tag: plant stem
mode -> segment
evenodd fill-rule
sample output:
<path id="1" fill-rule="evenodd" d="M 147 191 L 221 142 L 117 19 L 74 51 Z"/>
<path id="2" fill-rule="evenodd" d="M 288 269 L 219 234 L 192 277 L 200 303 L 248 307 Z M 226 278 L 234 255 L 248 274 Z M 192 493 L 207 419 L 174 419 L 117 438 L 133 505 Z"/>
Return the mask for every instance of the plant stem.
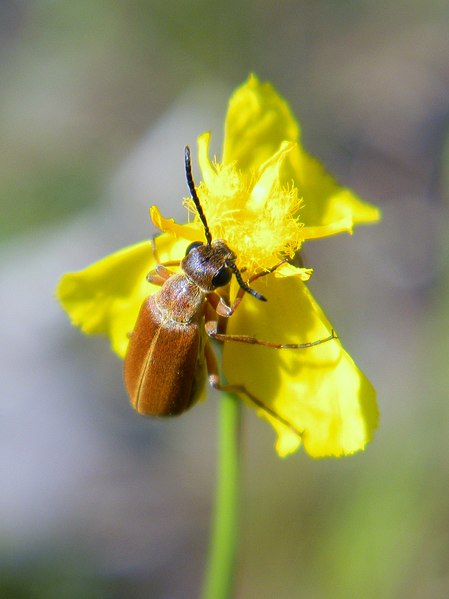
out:
<path id="1" fill-rule="evenodd" d="M 217 478 L 216 494 L 207 567 L 201 599 L 230 599 L 233 587 L 235 570 L 237 541 L 239 490 L 240 467 L 239 460 L 239 445 L 241 413 L 241 400 L 235 395 L 228 393 L 223 393 L 220 399 L 218 467 Z"/>

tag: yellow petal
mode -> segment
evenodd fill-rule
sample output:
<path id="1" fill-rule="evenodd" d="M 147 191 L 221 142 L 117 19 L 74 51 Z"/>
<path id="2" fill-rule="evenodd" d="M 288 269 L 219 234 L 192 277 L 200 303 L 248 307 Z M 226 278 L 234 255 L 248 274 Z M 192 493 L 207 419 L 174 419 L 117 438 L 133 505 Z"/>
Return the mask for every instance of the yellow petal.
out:
<path id="1" fill-rule="evenodd" d="M 133 329 L 141 305 L 145 297 L 156 291 L 157 287 L 147 284 L 146 274 L 156 266 L 150 241 L 145 241 L 121 250 L 93 264 L 82 271 L 64 274 L 60 280 L 56 292 L 57 297 L 64 309 L 68 314 L 73 325 L 80 327 L 85 334 L 103 334 L 109 337 L 113 349 L 120 357 L 124 357 L 128 343 L 128 335 Z M 156 239 L 160 260 L 165 261 L 181 258 L 185 252 L 186 240 L 175 241 L 168 235 L 162 235 Z"/>
<path id="2" fill-rule="evenodd" d="M 300 280 L 305 281 L 309 280 L 313 272 L 313 268 L 299 267 L 299 268 L 289 263 L 285 263 L 280 266 L 274 273 L 274 277 L 281 277 L 295 276 L 300 278 Z"/>
<path id="3" fill-rule="evenodd" d="M 193 224 L 177 224 L 173 218 L 167 219 L 162 216 L 157 206 L 152 206 L 150 209 L 150 217 L 155 227 L 162 231 L 171 235 L 175 238 L 183 239 L 192 242 L 201 240 L 205 241 L 204 230 Z"/>
<path id="4" fill-rule="evenodd" d="M 225 125 L 225 135 L 223 155 L 223 163 L 237 162 L 237 166 L 247 177 L 276 152 L 282 142 L 297 142 L 297 147 L 290 152 L 281 169 L 281 182 L 289 184 L 293 181 L 303 202 L 299 218 L 306 226 L 315 227 L 332 225 L 327 234 L 335 234 L 347 229 L 340 229 L 332 224 L 346 221 L 350 223 L 349 230 L 354 224 L 373 223 L 380 219 L 380 211 L 374 206 L 364 201 L 349 189 L 340 185 L 325 169 L 319 162 L 305 151 L 299 142 L 300 132 L 299 126 L 288 104 L 269 83 L 262 83 L 252 74 L 245 83 L 235 91 L 230 100 Z"/>
<path id="5" fill-rule="evenodd" d="M 323 238 L 329 236 L 339 233 L 346 232 L 352 235 L 353 229 L 353 218 L 349 215 L 338 221 L 333 221 L 326 225 L 303 227 L 301 231 L 302 238 L 306 240 Z"/>
<path id="6" fill-rule="evenodd" d="M 272 191 L 279 186 L 279 172 L 286 155 L 292 150 L 295 144 L 286 142 L 281 144 L 280 148 L 266 161 L 259 167 L 257 180 L 249 195 L 246 205 L 247 209 L 254 212 L 262 211 L 270 200 L 273 204 Z"/>
<path id="7" fill-rule="evenodd" d="M 245 83 L 235 91 L 229 102 L 225 125 L 225 135 L 223 153 L 223 163 L 229 163 L 237 160 L 238 167 L 244 171 L 255 170 L 275 153 L 283 141 L 291 141 L 296 142 L 299 138 L 299 126 L 292 114 L 289 106 L 277 92 L 270 83 L 261 83 L 255 75 L 251 75 Z"/>
<path id="8" fill-rule="evenodd" d="M 301 220 L 307 226 L 313 227 L 322 226 L 333 226 L 329 234 L 334 234 L 346 229 L 339 230 L 335 223 L 347 223 L 349 230 L 355 224 L 365 224 L 377 222 L 380 218 L 381 214 L 378 208 L 364 201 L 349 189 L 340 185 L 325 169 L 318 160 L 309 155 L 299 144 L 289 154 L 284 164 L 284 176 L 293 178 L 300 194 L 303 198 L 303 205 L 301 209 Z"/>
<path id="9" fill-rule="evenodd" d="M 250 392 L 301 432 L 305 450 L 314 457 L 347 455 L 363 449 L 377 426 L 378 415 L 373 387 L 340 345 L 339 340 L 332 340 L 312 348 L 276 350 L 259 346 L 227 342 L 224 348 L 223 366 L 225 376 L 230 383 L 245 385 Z M 262 305 L 253 298 L 247 296 L 229 322 L 228 333 L 253 335 L 262 340 L 284 343 L 304 343 L 326 338 L 331 330 L 329 323 L 302 281 L 298 277 L 276 278 L 269 275 L 254 284 L 269 301 Z M 276 445 L 279 454 L 284 456 L 296 450 L 301 442 L 300 437 L 259 408 L 259 415 L 270 421 L 279 436 Z"/>
<path id="10" fill-rule="evenodd" d="M 207 187 L 213 189 L 215 184 L 216 178 L 216 172 L 209 158 L 209 149 L 210 139 L 211 135 L 210 132 L 206 132 L 199 136 L 197 141 L 198 147 L 198 159 L 202 175 L 203 180 Z"/>

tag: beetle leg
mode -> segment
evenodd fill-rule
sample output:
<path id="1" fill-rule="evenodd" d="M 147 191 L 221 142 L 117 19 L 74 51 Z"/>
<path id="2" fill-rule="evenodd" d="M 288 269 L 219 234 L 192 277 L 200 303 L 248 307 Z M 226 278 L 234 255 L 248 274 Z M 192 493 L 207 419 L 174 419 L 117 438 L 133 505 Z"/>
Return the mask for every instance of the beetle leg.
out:
<path id="1" fill-rule="evenodd" d="M 153 235 L 151 241 L 153 254 L 156 261 L 159 265 L 161 263 L 158 250 L 156 244 L 156 239 L 157 235 Z"/>
<path id="2" fill-rule="evenodd" d="M 261 409 L 267 414 L 291 430 L 292 432 L 300 437 L 302 436 L 302 432 L 295 427 L 288 421 L 248 391 L 244 385 L 226 384 L 221 384 L 220 379 L 219 370 L 217 360 L 212 348 L 209 343 L 206 343 L 205 348 L 205 355 L 206 363 L 210 385 L 215 389 L 226 392 L 239 394 L 243 395 L 256 406 Z"/>
<path id="3" fill-rule="evenodd" d="M 207 320 L 205 326 L 208 336 L 218 341 L 225 342 L 236 342 L 263 346 L 275 349 L 304 349 L 316 346 L 321 344 L 338 338 L 336 332 L 332 329 L 331 333 L 328 337 L 311 342 L 300 344 L 291 344 L 277 343 L 259 340 L 255 337 L 244 335 L 235 335 L 223 334 L 218 332 L 217 323 L 215 320 Z"/>
<path id="4" fill-rule="evenodd" d="M 146 277 L 147 281 L 150 283 L 161 286 L 165 283 L 165 281 L 171 277 L 174 273 L 164 266 L 166 265 L 158 264 L 156 268 L 148 273 Z"/>
<path id="5" fill-rule="evenodd" d="M 217 293 L 210 293 L 207 297 L 208 304 L 212 307 L 215 313 L 226 318 L 232 314 L 231 307 L 227 304 L 225 299 Z"/>
<path id="6" fill-rule="evenodd" d="M 156 239 L 159 235 L 153 235 L 151 242 L 152 247 L 152 251 L 157 264 L 159 265 L 168 266 L 179 266 L 180 262 L 180 260 L 172 260 L 164 262 L 163 263 L 160 259 L 159 252 L 156 245 Z"/>
<path id="7" fill-rule="evenodd" d="M 147 282 L 152 283 L 150 284 L 161 286 L 165 283 L 166 279 L 163 278 L 158 276 L 153 270 L 152 272 L 148 273 L 146 277 Z"/>
<path id="8" fill-rule="evenodd" d="M 283 259 L 272 267 L 266 271 L 262 271 L 251 276 L 247 282 L 248 286 L 254 281 L 262 277 L 272 273 L 283 264 L 288 262 L 288 259 Z M 219 314 L 222 316 L 228 317 L 233 314 L 240 304 L 243 298 L 245 293 L 244 289 L 240 288 L 233 302 L 232 306 L 230 306 L 227 314 Z"/>

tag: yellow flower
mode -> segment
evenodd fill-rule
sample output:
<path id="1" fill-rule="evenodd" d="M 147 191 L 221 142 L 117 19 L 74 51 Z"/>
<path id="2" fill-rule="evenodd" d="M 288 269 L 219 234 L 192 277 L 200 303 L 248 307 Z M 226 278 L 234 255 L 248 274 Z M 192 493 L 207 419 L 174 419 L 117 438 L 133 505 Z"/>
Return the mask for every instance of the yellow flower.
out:
<path id="1" fill-rule="evenodd" d="M 251 76 L 231 97 L 225 124 L 225 136 L 222 163 L 210 162 L 208 149 L 210 134 L 204 134 L 198 139 L 200 167 L 203 179 L 197 190 L 213 239 L 224 239 L 237 257 L 237 264 L 246 281 L 255 273 L 268 270 L 285 257 L 288 261 L 272 273 L 260 278 L 251 285 L 268 299 L 264 303 L 248 295 L 229 319 L 227 331 L 228 335 L 249 335 L 264 341 L 286 344 L 301 344 L 327 338 L 333 330 L 304 283 L 313 271 L 299 266 L 298 253 L 304 241 L 343 232 L 351 233 L 354 224 L 376 222 L 380 216 L 378 209 L 359 199 L 352 191 L 339 185 L 301 146 L 298 126 L 287 104 L 270 85 Z M 228 384 L 241 385 L 280 418 L 274 418 L 262 408 L 256 408 L 260 416 L 270 421 L 278 434 L 276 448 L 281 457 L 295 451 L 302 442 L 306 451 L 314 457 L 346 455 L 361 450 L 371 438 L 378 420 L 374 389 L 343 348 L 339 340 L 335 339 L 307 349 L 281 349 L 231 342 L 224 343 L 222 368 Z M 85 333 L 102 333 L 109 336 L 114 351 L 123 358 L 142 300 L 159 289 L 146 283 L 146 274 L 156 266 L 150 241 L 145 241 L 113 254 L 80 272 L 63 275 L 56 294 L 73 322 Z M 161 262 L 181 259 L 189 242 L 204 239 L 204 231 L 190 197 L 184 202 L 193 216 L 191 223 L 181 225 L 163 217 L 155 206 L 150 209 L 153 222 L 164 233 L 156 239 Z M 239 285 L 233 279 L 229 297 L 235 297 Z M 281 419 L 291 424 L 288 428 Z"/>

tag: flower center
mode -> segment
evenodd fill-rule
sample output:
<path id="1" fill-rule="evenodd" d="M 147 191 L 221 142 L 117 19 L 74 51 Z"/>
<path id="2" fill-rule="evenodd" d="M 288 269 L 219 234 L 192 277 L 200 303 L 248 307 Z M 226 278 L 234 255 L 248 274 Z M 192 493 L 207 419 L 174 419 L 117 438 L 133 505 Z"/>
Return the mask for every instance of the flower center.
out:
<path id="1" fill-rule="evenodd" d="M 301 231 L 304 225 L 297 220 L 301 201 L 294 186 L 282 186 L 277 178 L 267 177 L 262 172 L 248 178 L 237 170 L 234 165 L 226 165 L 214 164 L 215 176 L 208 186 L 203 181 L 198 188 L 198 193 L 213 239 L 223 239 L 236 254 L 239 268 L 246 268 L 249 274 L 262 269 L 268 269 L 284 257 L 292 257 L 299 248 L 302 241 Z M 188 209 L 195 214 L 193 203 L 191 198 L 184 201 Z"/>

